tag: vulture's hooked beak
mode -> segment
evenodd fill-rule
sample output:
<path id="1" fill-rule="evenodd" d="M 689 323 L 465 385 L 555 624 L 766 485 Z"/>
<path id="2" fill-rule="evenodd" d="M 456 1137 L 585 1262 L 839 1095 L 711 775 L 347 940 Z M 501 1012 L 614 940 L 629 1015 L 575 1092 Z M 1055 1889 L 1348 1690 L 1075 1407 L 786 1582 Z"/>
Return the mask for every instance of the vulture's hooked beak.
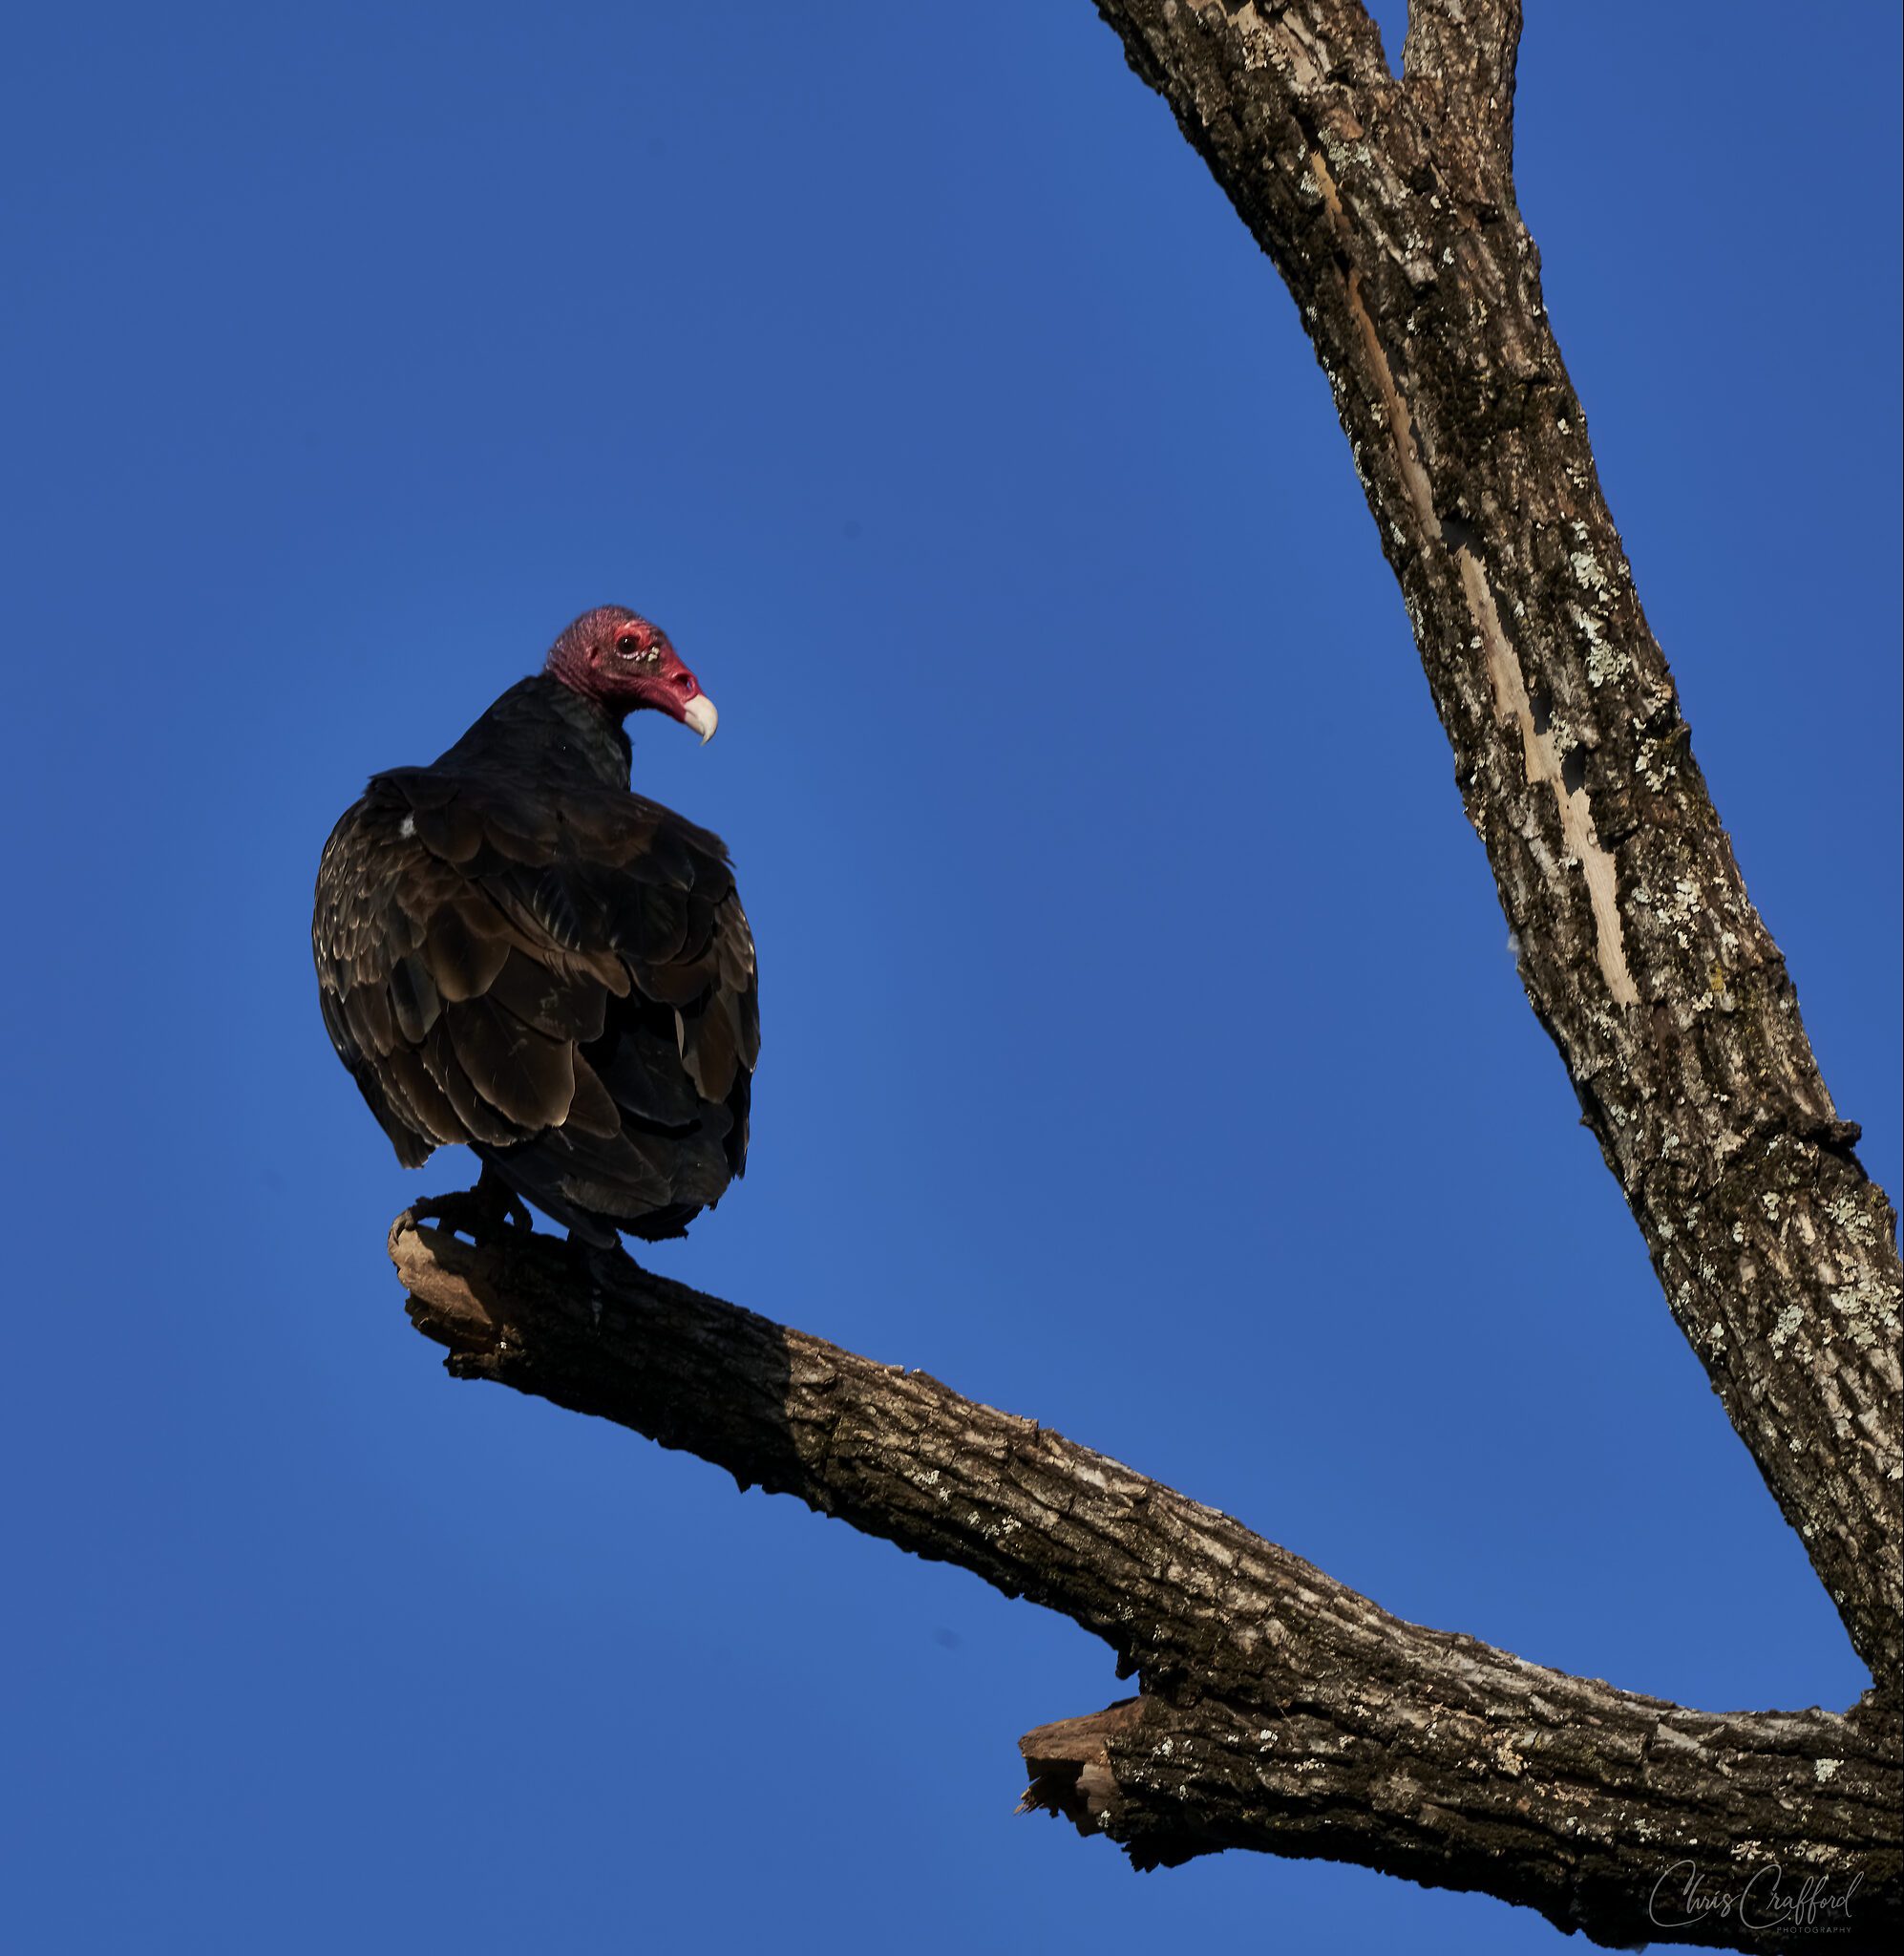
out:
<path id="1" fill-rule="evenodd" d="M 714 734 L 718 722 L 718 713 L 711 700 L 704 693 L 698 693 L 682 709 L 682 718 L 700 737 L 701 744 L 705 745 Z"/>

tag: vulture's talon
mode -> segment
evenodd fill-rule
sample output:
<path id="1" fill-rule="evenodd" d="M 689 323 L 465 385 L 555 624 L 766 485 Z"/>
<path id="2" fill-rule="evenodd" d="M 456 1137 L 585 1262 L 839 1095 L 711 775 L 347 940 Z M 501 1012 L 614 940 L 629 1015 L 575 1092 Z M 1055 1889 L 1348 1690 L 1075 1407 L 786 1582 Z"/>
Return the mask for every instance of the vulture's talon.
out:
<path id="1" fill-rule="evenodd" d="M 413 1222 L 434 1222 L 448 1229 L 453 1236 L 465 1236 L 476 1247 L 486 1247 L 519 1232 L 533 1232 L 533 1218 L 521 1198 L 486 1169 L 474 1189 L 424 1199 L 411 1208 Z"/>
<path id="2" fill-rule="evenodd" d="M 589 1305 L 593 1328 L 599 1332 L 603 1321 L 604 1296 L 620 1289 L 630 1275 L 640 1276 L 645 1273 L 622 1242 L 605 1248 L 573 1239 L 581 1249 L 583 1265 L 589 1280 Z"/>
<path id="3" fill-rule="evenodd" d="M 411 1205 L 410 1216 L 413 1224 L 434 1223 L 453 1236 L 465 1235 L 475 1240 L 474 1198 L 470 1191 L 445 1193 L 441 1196 L 423 1199 Z"/>

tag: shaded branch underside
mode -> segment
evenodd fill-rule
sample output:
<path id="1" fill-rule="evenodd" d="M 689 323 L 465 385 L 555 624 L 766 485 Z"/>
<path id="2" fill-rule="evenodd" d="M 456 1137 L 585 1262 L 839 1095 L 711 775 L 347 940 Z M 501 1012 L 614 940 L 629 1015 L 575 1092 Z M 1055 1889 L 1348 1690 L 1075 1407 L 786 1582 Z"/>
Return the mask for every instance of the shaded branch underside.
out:
<path id="1" fill-rule="evenodd" d="M 1139 1865 L 1168 1864 L 1232 1845 L 1351 1860 L 1436 1885 L 1485 1890 L 1606 1942 L 1737 1939 L 1680 1934 L 1648 1920 L 1645 1871 L 1684 1860 L 1733 1883 L 1771 1854 L 1809 1878 L 1865 1883 L 1872 1924 L 1896 1903 L 1892 1815 L 1901 1792 L 1893 1725 L 1817 1711 L 1713 1716 L 1543 1669 L 1470 1638 L 1407 1624 L 1230 1519 L 1036 1424 L 968 1400 L 924 1373 L 883 1366 L 666 1280 L 522 1231 L 476 1247 L 403 1216 L 390 1242 L 417 1329 L 450 1350 L 449 1369 L 610 1419 L 927 1558 L 958 1563 L 1003 1592 L 1056 1609 L 1109 1644 L 1142 1693 L 1128 1705 L 1026 1734 L 1027 1800 L 1121 1842 Z"/>

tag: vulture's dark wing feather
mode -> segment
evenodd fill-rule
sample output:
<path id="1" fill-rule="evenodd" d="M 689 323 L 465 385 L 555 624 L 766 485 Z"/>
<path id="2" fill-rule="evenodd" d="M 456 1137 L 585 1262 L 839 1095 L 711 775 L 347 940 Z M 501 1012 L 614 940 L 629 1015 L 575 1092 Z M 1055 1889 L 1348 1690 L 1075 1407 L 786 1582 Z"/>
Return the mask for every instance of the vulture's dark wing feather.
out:
<path id="1" fill-rule="evenodd" d="M 320 872 L 313 935 L 326 1024 L 336 1048 L 406 1165 L 420 1163 L 437 1144 L 466 1141 L 529 1199 L 591 1240 L 608 1243 L 617 1227 L 648 1237 L 676 1234 L 744 1168 L 758 1023 L 753 946 L 723 843 L 666 810 L 609 784 L 566 779 L 556 792 L 509 773 L 455 771 L 443 765 L 380 775 L 331 835 Z"/>

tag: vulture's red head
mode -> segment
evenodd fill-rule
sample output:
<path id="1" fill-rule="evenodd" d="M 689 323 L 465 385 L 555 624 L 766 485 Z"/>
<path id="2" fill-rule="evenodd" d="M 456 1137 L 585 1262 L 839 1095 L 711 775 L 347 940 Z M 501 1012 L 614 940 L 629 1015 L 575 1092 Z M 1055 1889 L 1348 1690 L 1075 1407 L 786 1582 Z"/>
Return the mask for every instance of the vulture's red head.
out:
<path id="1" fill-rule="evenodd" d="M 562 631 L 548 653 L 546 672 L 620 717 L 644 707 L 662 711 L 694 730 L 705 743 L 716 732 L 717 712 L 661 628 L 624 606 L 602 606 L 582 614 Z"/>

